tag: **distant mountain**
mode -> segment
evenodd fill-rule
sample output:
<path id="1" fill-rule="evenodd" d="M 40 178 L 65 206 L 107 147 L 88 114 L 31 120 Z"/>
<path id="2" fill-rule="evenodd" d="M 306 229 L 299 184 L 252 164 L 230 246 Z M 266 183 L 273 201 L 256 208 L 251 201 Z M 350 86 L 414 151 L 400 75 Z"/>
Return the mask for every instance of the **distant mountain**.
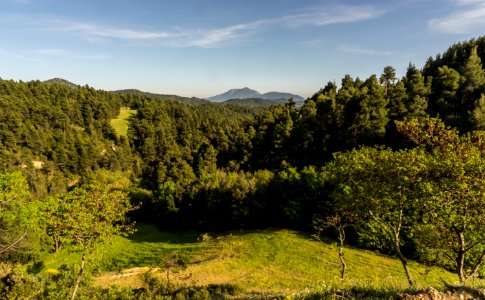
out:
<path id="1" fill-rule="evenodd" d="M 214 96 L 207 98 L 207 100 L 218 102 L 220 102 L 232 99 L 241 99 L 256 98 L 260 98 L 261 94 L 258 91 L 250 89 L 246 87 L 245 88 L 239 89 L 232 89 L 222 94 Z"/>
<path id="2" fill-rule="evenodd" d="M 222 94 L 214 96 L 207 98 L 207 100 L 218 102 L 221 102 L 229 100 L 238 99 L 261 99 L 272 100 L 275 102 L 281 103 L 281 102 L 285 103 L 289 98 L 293 98 L 294 102 L 302 102 L 305 100 L 302 97 L 294 94 L 278 92 L 270 92 L 262 94 L 255 90 L 246 87 L 241 89 L 232 89 Z"/>
<path id="3" fill-rule="evenodd" d="M 56 84 L 65 85 L 74 88 L 78 87 L 78 85 L 71 82 L 67 80 L 60 78 L 54 78 L 45 81 L 43 82 L 50 84 Z"/>
<path id="4" fill-rule="evenodd" d="M 191 98 L 174 95 L 158 94 L 148 92 L 144 92 L 136 89 L 126 89 L 124 90 L 120 90 L 114 91 L 114 93 L 121 94 L 125 94 L 144 95 L 150 97 L 157 98 L 161 100 L 169 100 L 176 101 L 187 104 L 194 105 L 206 104 L 210 102 L 207 100 L 194 97 Z"/>

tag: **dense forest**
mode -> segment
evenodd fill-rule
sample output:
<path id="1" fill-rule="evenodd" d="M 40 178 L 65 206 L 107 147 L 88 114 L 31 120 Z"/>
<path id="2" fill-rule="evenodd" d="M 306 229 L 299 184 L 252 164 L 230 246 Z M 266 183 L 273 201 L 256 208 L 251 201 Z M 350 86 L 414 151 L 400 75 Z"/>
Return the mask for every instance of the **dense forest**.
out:
<path id="1" fill-rule="evenodd" d="M 362 79 L 346 75 L 339 83 L 329 82 L 297 108 L 292 98 L 285 104 L 266 107 L 251 107 L 145 93 L 134 90 L 111 92 L 54 81 L 49 82 L 0 80 L 0 260 L 23 263 L 35 260 L 36 253 L 54 251 L 66 246 L 85 251 L 104 238 L 133 231 L 132 221 L 156 224 L 163 229 L 184 229 L 215 232 L 269 227 L 288 228 L 312 232 L 316 229 L 331 237 L 336 237 L 332 227 L 348 231 L 346 243 L 395 255 L 400 259 L 411 287 L 414 282 L 406 267 L 408 258 L 447 268 L 457 273 L 462 284 L 472 277 L 484 276 L 485 243 L 483 238 L 485 223 L 485 99 L 485 36 L 453 45 L 443 53 L 429 59 L 421 69 L 410 63 L 404 76 L 397 79 L 395 68 L 386 66 L 381 74 Z M 124 107 L 137 111 L 129 119 L 128 133 L 120 136 L 110 124 Z M 3 293 L 9 293 L 9 276 L 2 280 Z"/>

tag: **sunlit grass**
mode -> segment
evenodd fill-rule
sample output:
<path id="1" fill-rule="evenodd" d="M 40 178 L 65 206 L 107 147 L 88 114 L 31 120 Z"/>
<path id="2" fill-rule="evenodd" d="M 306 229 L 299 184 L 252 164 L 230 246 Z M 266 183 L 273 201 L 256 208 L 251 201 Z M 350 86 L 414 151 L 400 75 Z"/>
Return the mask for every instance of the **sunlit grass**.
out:
<path id="1" fill-rule="evenodd" d="M 97 272 L 96 284 L 103 286 L 117 285 L 135 288 L 141 287 L 143 283 L 141 274 L 150 270 L 163 281 L 167 273 L 163 269 L 163 262 L 174 253 L 187 258 L 189 263 L 186 269 L 170 274 L 171 278 L 179 284 L 187 286 L 206 286 L 210 284 L 231 284 L 239 287 L 247 293 L 270 294 L 292 294 L 306 292 L 325 292 L 334 288 L 343 289 L 347 288 L 372 289 L 379 291 L 401 291 L 409 287 L 399 260 L 370 251 L 348 248 L 344 249 L 347 263 L 346 283 L 342 284 L 340 280 L 338 255 L 336 246 L 331 242 L 318 242 L 308 235 L 288 230 L 266 230 L 233 232 L 200 241 L 201 234 L 193 232 L 161 232 L 151 225 L 138 225 L 138 232 L 130 237 L 117 237 L 97 248 L 90 257 L 91 264 Z M 441 288 L 445 282 L 456 284 L 457 276 L 435 266 L 430 268 L 410 261 L 410 268 L 419 289 L 429 286 Z M 47 269 L 55 269 L 63 263 L 80 262 L 80 254 L 67 254 L 53 255 L 45 261 Z"/>
<path id="2" fill-rule="evenodd" d="M 115 131 L 118 136 L 126 136 L 128 131 L 128 120 L 132 115 L 136 114 L 137 111 L 125 107 L 121 107 L 120 109 L 120 113 L 116 119 L 111 119 L 110 122 L 111 126 L 113 127 Z"/>

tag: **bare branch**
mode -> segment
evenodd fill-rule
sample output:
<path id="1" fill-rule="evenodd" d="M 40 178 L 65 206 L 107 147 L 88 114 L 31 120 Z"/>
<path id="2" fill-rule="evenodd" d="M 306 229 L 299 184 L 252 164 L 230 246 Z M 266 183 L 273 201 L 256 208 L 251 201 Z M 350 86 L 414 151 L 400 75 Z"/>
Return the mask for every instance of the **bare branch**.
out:
<path id="1" fill-rule="evenodd" d="M 27 233 L 27 229 L 25 229 L 22 235 L 15 241 L 8 246 L 0 250 L 0 254 L 5 252 L 11 249 L 12 248 L 18 243 L 25 237 Z"/>

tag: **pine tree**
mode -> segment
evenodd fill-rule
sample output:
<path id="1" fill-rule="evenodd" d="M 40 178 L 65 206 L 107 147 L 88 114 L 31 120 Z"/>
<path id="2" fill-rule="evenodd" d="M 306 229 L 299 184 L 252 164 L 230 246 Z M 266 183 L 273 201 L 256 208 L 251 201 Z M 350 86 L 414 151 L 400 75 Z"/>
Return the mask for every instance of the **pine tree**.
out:
<path id="1" fill-rule="evenodd" d="M 430 88 L 431 82 L 425 80 L 420 70 L 417 69 L 414 65 L 410 64 L 407 70 L 405 81 L 405 85 L 408 96 L 407 103 L 407 117 L 422 120 L 428 115 L 426 111 L 428 104 L 428 96 L 430 93 Z"/>
<path id="2" fill-rule="evenodd" d="M 388 122 L 388 111 L 387 106 L 388 102 L 384 97 L 384 90 L 378 81 L 376 75 L 372 75 L 369 79 L 365 81 L 362 88 L 359 93 L 360 94 L 359 111 L 356 115 L 353 123 L 350 129 L 355 142 L 372 145 L 381 141 L 384 137 L 386 130 L 386 126 Z"/>
<path id="3" fill-rule="evenodd" d="M 477 53 L 477 47 L 472 48 L 469 56 L 463 68 L 461 73 L 464 79 L 464 81 L 461 87 L 461 109 L 459 110 L 463 123 L 461 130 L 468 130 L 474 126 L 473 121 L 474 116 L 469 114 L 475 114 L 476 105 L 481 103 L 479 100 L 485 86 L 485 72 L 482 68 L 481 60 Z"/>
<path id="4" fill-rule="evenodd" d="M 485 94 L 482 94 L 480 98 L 477 102 L 477 104 L 473 112 L 472 118 L 473 120 L 474 129 L 479 130 L 485 130 Z"/>

